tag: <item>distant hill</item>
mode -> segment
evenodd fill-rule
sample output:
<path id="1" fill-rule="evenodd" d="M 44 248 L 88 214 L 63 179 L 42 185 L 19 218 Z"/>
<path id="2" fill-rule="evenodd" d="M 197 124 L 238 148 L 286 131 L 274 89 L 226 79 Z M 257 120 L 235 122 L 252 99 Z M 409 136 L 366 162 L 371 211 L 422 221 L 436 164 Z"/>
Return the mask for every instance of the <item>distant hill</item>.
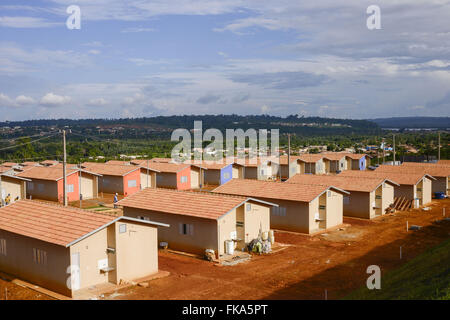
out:
<path id="1" fill-rule="evenodd" d="M 142 118 L 112 119 L 87 119 L 73 120 L 69 119 L 39 120 L 0 122 L 0 127 L 8 127 L 13 128 L 19 126 L 23 128 L 50 127 L 61 128 L 65 126 L 72 128 L 85 129 L 90 128 L 96 130 L 121 127 L 126 130 L 165 132 L 169 134 L 173 129 L 180 128 L 192 129 L 194 126 L 194 121 L 202 121 L 204 131 L 209 128 L 217 128 L 223 132 L 226 129 L 235 129 L 240 128 L 244 130 L 251 128 L 257 129 L 280 129 L 280 133 L 292 133 L 309 136 L 317 135 L 356 134 L 377 134 L 382 130 L 376 123 L 365 120 L 337 119 L 330 118 L 310 117 L 301 117 L 294 115 L 283 117 L 264 115 L 253 115 L 249 116 L 231 115 L 185 115 L 183 116 L 162 116 Z"/>
<path id="2" fill-rule="evenodd" d="M 450 128 L 450 117 L 396 117 L 392 118 L 382 118 L 368 120 L 378 124 L 382 128 Z"/>

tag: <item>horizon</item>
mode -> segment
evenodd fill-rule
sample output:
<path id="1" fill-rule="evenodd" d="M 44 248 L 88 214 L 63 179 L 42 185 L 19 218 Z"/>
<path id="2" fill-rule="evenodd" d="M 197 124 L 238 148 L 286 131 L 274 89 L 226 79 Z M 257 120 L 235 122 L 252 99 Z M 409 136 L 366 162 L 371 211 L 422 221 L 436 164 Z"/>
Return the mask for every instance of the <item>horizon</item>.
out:
<path id="1" fill-rule="evenodd" d="M 364 120 L 403 117 L 450 117 L 450 28 L 450 4 L 438 0 L 396 1 L 379 0 L 376 4 L 380 7 L 381 29 L 370 30 L 367 25 L 369 1 L 356 2 L 320 0 L 313 3 L 288 0 L 277 3 L 248 0 L 209 1 L 205 0 L 146 1 L 130 0 L 50 0 L 46 1 L 4 0 L 0 6 L 0 111 L 2 115 L 0 121 L 125 119 L 162 116 L 233 115 L 247 116 L 258 115 L 285 117 L 292 115 L 335 119 Z M 80 29 L 69 29 L 66 24 L 70 15 L 66 10 L 72 4 L 80 7 Z"/>

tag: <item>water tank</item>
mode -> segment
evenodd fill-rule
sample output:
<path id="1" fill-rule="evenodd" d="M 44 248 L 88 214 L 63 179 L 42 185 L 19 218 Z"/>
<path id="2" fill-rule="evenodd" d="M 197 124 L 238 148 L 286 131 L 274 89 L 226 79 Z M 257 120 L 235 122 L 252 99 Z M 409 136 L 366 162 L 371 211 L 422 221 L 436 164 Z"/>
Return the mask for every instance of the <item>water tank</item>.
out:
<path id="1" fill-rule="evenodd" d="M 226 254 L 233 255 L 234 253 L 234 242 L 230 240 L 226 240 L 225 242 L 226 250 Z"/>

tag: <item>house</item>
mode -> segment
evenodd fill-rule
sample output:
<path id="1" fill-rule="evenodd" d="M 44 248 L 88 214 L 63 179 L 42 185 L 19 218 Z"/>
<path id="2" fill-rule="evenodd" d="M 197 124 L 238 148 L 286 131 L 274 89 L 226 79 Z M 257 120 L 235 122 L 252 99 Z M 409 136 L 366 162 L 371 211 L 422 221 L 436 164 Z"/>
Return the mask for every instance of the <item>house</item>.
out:
<path id="1" fill-rule="evenodd" d="M 218 259 L 226 253 L 226 243 L 234 240 L 234 249 L 241 250 L 262 232 L 268 232 L 270 228 L 270 208 L 275 204 L 245 197 L 227 196 L 215 194 L 180 191 L 156 188 L 158 189 L 146 189 L 118 202 L 123 208 L 124 216 L 140 219 L 157 221 L 171 225 L 167 228 L 159 228 L 158 233 L 158 240 L 168 243 L 169 247 L 173 249 L 198 254 L 204 254 L 206 249 L 213 249 Z"/>
<path id="2" fill-rule="evenodd" d="M 35 198 L 43 200 L 48 200 L 63 203 L 63 172 L 62 168 L 56 168 L 40 166 L 41 167 L 33 167 L 23 172 L 16 175 L 16 176 L 32 180 L 27 183 L 26 190 L 27 198 Z M 69 202 L 78 200 L 80 199 L 79 186 L 79 169 L 67 169 L 66 172 L 67 198 Z"/>
<path id="3" fill-rule="evenodd" d="M 209 161 L 205 161 L 199 162 L 202 169 L 202 180 L 204 185 L 220 185 L 225 183 L 233 178 L 243 178 L 244 174 L 244 166 L 240 164 L 235 163 L 231 160 L 227 162 L 225 158 L 221 162 Z M 190 161 L 185 163 L 196 163 L 192 161 Z"/>
<path id="4" fill-rule="evenodd" d="M 445 165 L 450 166 L 450 160 L 439 160 L 438 159 L 437 164 L 441 165 Z"/>
<path id="5" fill-rule="evenodd" d="M 233 179 L 225 184 L 211 191 L 215 193 L 250 197 L 277 204 L 279 208 L 272 208 L 271 217 L 271 228 L 311 234 L 341 225 L 343 222 L 343 195 L 348 195 L 349 193 L 333 186 L 321 185 L 311 185 L 280 182 L 261 181 L 244 179 Z"/>
<path id="6" fill-rule="evenodd" d="M 254 157 L 250 158 L 246 158 L 244 159 L 236 158 L 234 163 L 240 165 L 244 167 L 243 175 L 245 179 L 270 180 L 276 180 L 279 174 L 279 162 L 277 157 Z"/>
<path id="7" fill-rule="evenodd" d="M 118 217 L 29 200 L 22 200 L 0 209 L 0 271 L 7 273 L 34 284 L 70 297 L 75 297 L 78 290 L 106 283 L 120 284 L 121 280 L 129 281 L 148 276 L 158 272 L 158 256 L 157 227 L 169 227 L 167 225 L 155 222 L 138 220 L 127 217 Z"/>
<path id="8" fill-rule="evenodd" d="M 0 174 L 0 206 L 4 205 L 4 199 L 10 194 L 11 202 L 15 202 L 16 200 L 25 199 L 26 197 L 26 182 L 31 180 L 24 178 L 8 174 Z"/>
<path id="9" fill-rule="evenodd" d="M 139 167 L 123 165 L 116 165 L 101 163 L 85 162 L 80 165 L 84 170 L 101 175 L 98 185 L 99 192 L 112 194 L 117 193 L 121 195 L 127 196 L 141 190 L 141 171 Z"/>
<path id="10" fill-rule="evenodd" d="M 349 166 L 348 159 L 349 159 L 346 154 L 337 152 L 331 152 L 329 153 L 324 153 L 322 154 L 324 158 L 325 168 L 325 173 L 339 173 L 339 172 L 347 170 L 348 164 Z"/>
<path id="11" fill-rule="evenodd" d="M 367 155 L 363 154 L 349 153 L 345 153 L 348 158 L 347 170 L 366 170 L 367 164 Z"/>
<path id="12" fill-rule="evenodd" d="M 304 173 L 305 168 L 304 163 L 303 161 L 299 161 L 300 157 L 301 156 L 295 156 L 291 155 L 288 160 L 288 156 L 284 156 L 280 156 L 279 161 L 280 171 L 281 175 L 281 179 L 284 180 L 288 179 L 298 173 Z"/>
<path id="13" fill-rule="evenodd" d="M 402 165 L 398 166 L 380 165 L 376 170 L 376 172 L 394 172 L 405 173 L 417 173 L 428 174 L 435 178 L 432 182 L 432 192 L 442 192 L 445 194 L 449 195 L 450 187 L 449 183 L 450 171 L 450 166 L 444 166 L 436 164 L 430 164 L 422 163 L 418 164 L 414 163 L 403 163 Z"/>
<path id="14" fill-rule="evenodd" d="M 367 178 L 363 179 L 354 177 L 319 175 L 297 174 L 289 179 L 288 183 L 314 184 L 325 185 L 332 185 L 350 193 L 349 195 L 344 195 L 343 202 L 343 212 L 344 216 L 348 216 L 362 218 L 371 219 L 385 214 L 387 208 L 394 203 L 394 187 L 399 185 L 392 181 L 382 178 Z"/>
<path id="15" fill-rule="evenodd" d="M 104 163 L 107 163 L 105 164 L 121 165 L 131 165 L 130 161 L 114 160 L 110 160 Z"/>
<path id="16" fill-rule="evenodd" d="M 200 188 L 202 183 L 201 178 L 201 169 L 200 167 L 188 164 L 184 164 L 160 162 L 155 162 L 144 160 L 137 160 L 132 162 L 132 164 L 137 165 L 141 168 L 152 170 L 156 172 L 156 185 L 160 187 L 181 190 L 195 189 Z"/>
<path id="17" fill-rule="evenodd" d="M 325 174 L 326 172 L 325 162 L 327 161 L 322 154 L 303 154 L 297 159 L 302 163 L 300 163 L 298 168 L 297 173 L 322 174 Z"/>
<path id="18" fill-rule="evenodd" d="M 359 171 L 349 170 L 341 173 L 339 176 L 350 176 L 359 178 L 362 180 L 366 178 L 374 178 L 372 177 L 388 179 L 395 182 L 401 186 L 394 187 L 394 198 L 403 197 L 409 200 L 414 200 L 414 207 L 417 207 L 428 204 L 432 199 L 432 181 L 436 179 L 428 174 L 418 173 L 403 173 L 376 171 Z"/>
<path id="19" fill-rule="evenodd" d="M 15 172 L 13 168 L 11 167 L 9 167 L 1 165 L 0 168 L 0 174 L 9 174 L 13 175 Z"/>
<path id="20" fill-rule="evenodd" d="M 10 162 L 5 162 L 0 165 L 2 167 L 8 167 L 10 168 L 15 167 L 20 165 L 18 163 Z"/>

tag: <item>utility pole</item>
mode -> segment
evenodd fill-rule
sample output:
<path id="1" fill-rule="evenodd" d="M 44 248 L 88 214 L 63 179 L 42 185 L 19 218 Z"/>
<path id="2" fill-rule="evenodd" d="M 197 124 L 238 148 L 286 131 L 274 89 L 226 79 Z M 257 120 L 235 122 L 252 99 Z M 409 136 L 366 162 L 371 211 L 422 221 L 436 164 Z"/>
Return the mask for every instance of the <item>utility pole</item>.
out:
<path id="1" fill-rule="evenodd" d="M 393 134 L 393 165 L 396 165 L 396 156 L 395 141 L 395 134 Z"/>
<path id="2" fill-rule="evenodd" d="M 440 160 L 441 143 L 440 142 L 440 132 L 438 132 L 438 160 Z"/>
<path id="3" fill-rule="evenodd" d="M 290 168 L 290 155 L 291 151 L 290 142 L 290 136 L 292 135 L 288 134 L 288 179 L 289 179 L 291 174 L 290 173 L 291 169 Z M 281 171 L 281 166 L 280 164 L 279 170 Z"/>
<path id="4" fill-rule="evenodd" d="M 385 162 L 385 140 L 383 137 L 382 141 L 383 155 L 383 164 L 382 162 L 383 166 Z"/>
<path id="5" fill-rule="evenodd" d="M 147 183 L 146 187 L 149 188 L 149 159 L 147 159 L 147 175 L 146 180 L 147 178 Z"/>
<path id="6" fill-rule="evenodd" d="M 67 206 L 67 195 L 66 176 L 66 131 L 64 130 L 62 130 L 63 136 L 63 205 L 66 206 Z"/>

